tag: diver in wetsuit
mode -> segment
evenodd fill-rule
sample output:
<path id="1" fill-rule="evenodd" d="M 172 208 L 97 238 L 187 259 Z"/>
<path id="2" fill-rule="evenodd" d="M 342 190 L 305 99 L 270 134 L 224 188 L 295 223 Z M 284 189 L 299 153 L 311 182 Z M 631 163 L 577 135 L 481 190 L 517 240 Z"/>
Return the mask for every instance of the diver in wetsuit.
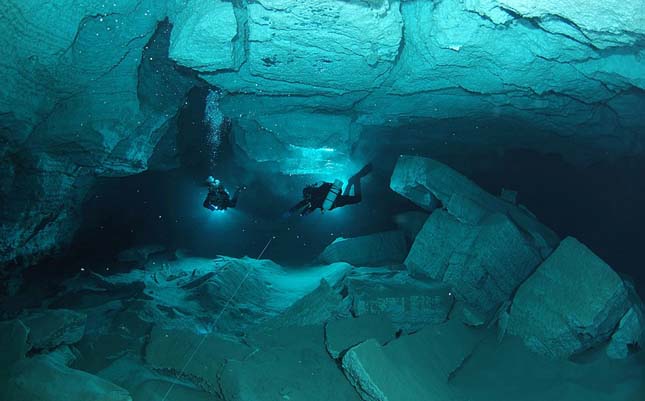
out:
<path id="1" fill-rule="evenodd" d="M 342 182 L 337 179 L 334 183 L 326 182 L 321 182 L 307 186 L 303 190 L 303 199 L 291 208 L 288 213 L 292 215 L 298 213 L 302 216 L 306 215 L 317 209 L 322 211 L 329 210 L 344 206 L 358 203 L 362 201 L 361 179 L 372 171 L 372 164 L 367 164 L 357 173 L 349 178 L 347 186 L 341 195 L 342 186 Z M 353 186 L 354 190 L 354 195 L 349 194 Z"/>
<path id="2" fill-rule="evenodd" d="M 204 207 L 212 211 L 219 210 L 225 210 L 228 208 L 234 208 L 236 205 L 242 188 L 238 187 L 234 193 L 232 198 L 219 180 L 214 179 L 211 175 L 206 179 L 206 184 L 208 187 L 208 193 L 203 203 Z"/>

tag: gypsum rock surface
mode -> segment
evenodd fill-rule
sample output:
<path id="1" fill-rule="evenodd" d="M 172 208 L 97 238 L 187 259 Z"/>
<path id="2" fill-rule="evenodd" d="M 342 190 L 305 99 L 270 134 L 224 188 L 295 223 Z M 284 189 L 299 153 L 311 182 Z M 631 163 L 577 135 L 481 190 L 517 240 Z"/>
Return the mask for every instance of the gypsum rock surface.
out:
<path id="1" fill-rule="evenodd" d="M 641 309 L 636 306 L 632 306 L 625 314 L 620 321 L 618 326 L 612 336 L 607 348 L 607 354 L 610 358 L 617 359 L 623 359 L 628 357 L 631 349 L 635 349 L 644 344 L 644 340 L 643 336 L 645 332 L 645 318 Z"/>
<path id="2" fill-rule="evenodd" d="M 141 301 L 140 312 L 148 322 L 163 321 L 169 328 L 190 328 L 206 331 L 218 330 L 227 333 L 235 333 L 260 324 L 281 314 L 303 297 L 317 289 L 323 279 L 332 287 L 337 286 L 351 268 L 348 264 L 338 263 L 325 266 L 317 266 L 296 272 L 269 261 L 246 258 L 239 259 L 223 257 L 214 260 L 193 257 L 163 262 L 147 262 L 145 269 L 136 269 L 129 272 L 103 277 L 94 273 L 80 275 L 67 283 L 68 288 L 53 301 L 52 305 L 69 305 L 75 302 L 86 307 L 95 307 L 113 300 L 137 299 Z M 236 297 L 245 301 L 230 306 L 222 311 L 224 306 L 237 289 Z M 304 320 L 310 317 L 300 316 Z M 219 313 L 223 314 L 217 319 Z"/>
<path id="3" fill-rule="evenodd" d="M 224 116 L 232 120 L 239 155 L 282 172 L 311 172 L 332 165 L 336 176 L 346 166 L 347 155 L 360 136 L 382 127 L 396 128 L 426 121 L 455 118 L 523 120 L 542 126 L 543 134 L 517 135 L 513 129 L 488 131 L 472 130 L 447 152 L 462 152 L 464 148 L 504 147 L 507 142 L 587 160 L 641 149 L 643 95 L 642 20 L 639 1 L 597 3 L 542 1 L 529 5 L 518 1 L 420 2 L 327 0 L 313 3 L 278 0 L 243 2 L 158 1 L 92 2 L 78 6 L 69 0 L 55 6 L 34 7 L 32 1 L 9 1 L 2 3 L 2 75 L 7 78 L 0 95 L 0 137 L 5 145 L 0 153 L 2 209 L 1 264 L 16 260 L 28 264 L 68 243 L 78 223 L 78 208 L 96 176 L 133 175 L 151 166 L 166 168 L 155 156 L 170 150 L 176 133 L 175 117 L 187 90 L 198 83 L 178 76 L 163 52 L 223 91 L 219 102 Z M 424 143 L 444 146 L 446 133 L 424 134 Z M 167 18 L 173 27 L 164 40 L 154 35 L 160 22 Z"/>
<path id="4" fill-rule="evenodd" d="M 518 289 L 512 303 L 508 325 L 508 332 L 522 338 L 528 348 L 536 352 L 555 358 L 565 358 L 599 344 L 609 338 L 623 316 L 630 307 L 626 288 L 621 278 L 604 262 L 585 246 L 572 237 L 566 237 L 558 247 Z"/>
<path id="5" fill-rule="evenodd" d="M 79 223 L 80 205 L 97 177 L 135 174 L 146 170 L 156 144 L 168 128 L 167 124 L 177 113 L 188 90 L 196 84 L 192 78 L 180 75 L 167 55 L 170 27 L 162 22 L 167 12 L 165 4 L 145 0 L 114 3 L 91 2 L 78 5 L 71 1 L 45 6 L 28 1 L 6 1 L 0 6 L 1 22 L 0 58 L 3 62 L 0 71 L 5 80 L 0 96 L 0 139 L 4 145 L 0 154 L 0 165 L 5 173 L 0 181 L 0 201 L 3 205 L 0 215 L 0 264 L 18 262 L 29 265 L 43 256 L 64 247 L 71 239 Z"/>
<path id="6" fill-rule="evenodd" d="M 343 355 L 345 351 L 369 339 L 375 339 L 379 344 L 383 345 L 394 338 L 397 331 L 388 317 L 384 315 L 369 314 L 357 317 L 333 320 L 329 321 L 325 326 L 325 342 L 327 350 L 332 357 L 337 359 Z"/>
<path id="7" fill-rule="evenodd" d="M 351 311 L 354 316 L 361 316 L 371 314 L 382 314 L 388 316 L 396 327 L 407 332 L 416 331 L 425 326 L 445 322 L 454 304 L 454 298 L 449 287 L 442 283 L 428 280 L 420 280 L 409 276 L 407 272 L 396 271 L 380 268 L 354 268 L 344 282 L 347 289 L 348 297 L 351 302 Z"/>
<path id="8" fill-rule="evenodd" d="M 482 339 L 482 332 L 464 326 L 458 322 L 450 321 L 441 325 L 433 326 L 411 335 L 401 337 L 384 346 L 379 345 L 376 340 L 368 340 L 349 350 L 342 359 L 342 368 L 363 399 L 369 401 L 429 400 L 434 399 L 458 400 L 457 391 L 448 384 L 450 380 L 472 353 L 477 345 Z"/>
<path id="9" fill-rule="evenodd" d="M 459 300 L 463 301 L 477 313 L 490 316 L 503 302 L 510 300 L 515 290 L 532 272 L 557 243 L 557 235 L 537 221 L 528 211 L 490 195 L 467 178 L 442 163 L 427 158 L 408 156 L 401 156 L 398 160 L 391 179 L 391 188 L 422 207 L 434 210 L 418 234 L 404 263 L 412 275 L 429 277 L 448 284 Z M 436 209 L 437 199 L 445 209 Z"/>
<path id="10" fill-rule="evenodd" d="M 326 400 L 357 401 L 361 399 L 343 375 L 334 360 L 327 354 L 324 343 L 324 330 L 321 325 L 312 326 L 283 328 L 252 335 L 248 340 L 254 349 L 254 353 L 244 360 L 229 360 L 222 372 L 220 382 L 223 399 L 227 401 L 250 399 L 261 401 L 280 400 L 303 400 L 322 401 Z"/>
<path id="11" fill-rule="evenodd" d="M 443 210 L 437 210 L 430 217 L 417 237 L 405 263 L 411 273 L 416 276 L 425 276 L 446 283 L 454 292 L 456 297 L 480 313 L 486 315 L 496 310 L 501 303 L 510 299 L 518 286 L 529 276 L 542 260 L 537 249 L 531 245 L 522 232 L 513 222 L 504 215 L 495 213 L 487 217 L 478 225 L 470 225 L 462 223 Z"/>
<path id="12" fill-rule="evenodd" d="M 408 249 L 404 233 L 397 230 L 372 234 L 364 236 L 351 238 L 337 238 L 329 245 L 324 249 L 319 258 L 323 262 L 329 264 L 337 262 L 345 262 L 357 266 L 380 266 L 401 264 L 407 255 Z"/>
<path id="13" fill-rule="evenodd" d="M 71 351 L 63 349 L 50 354 L 40 355 L 20 361 L 11 368 L 10 377 L 5 386 L 1 386 L 0 393 L 4 399 L 15 401 L 97 401 L 101 400 L 120 401 L 132 401 L 130 394 L 124 389 L 110 382 L 80 370 L 72 369 L 67 366 L 73 358 Z"/>
<path id="14" fill-rule="evenodd" d="M 86 314 L 64 309 L 53 309 L 55 310 L 31 311 L 19 317 L 19 320 L 29 329 L 28 342 L 31 348 L 42 349 L 52 349 L 60 345 L 70 345 L 76 343 L 83 337 L 87 318 Z"/>

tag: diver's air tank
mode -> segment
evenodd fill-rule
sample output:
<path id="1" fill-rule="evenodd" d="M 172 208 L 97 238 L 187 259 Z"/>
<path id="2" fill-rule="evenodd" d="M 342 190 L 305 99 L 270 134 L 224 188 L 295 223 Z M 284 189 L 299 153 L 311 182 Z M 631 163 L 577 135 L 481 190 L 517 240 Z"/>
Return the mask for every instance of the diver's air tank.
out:
<path id="1" fill-rule="evenodd" d="M 323 203 L 322 210 L 331 210 L 332 207 L 336 199 L 342 192 L 343 182 L 337 179 L 336 179 L 332 185 Z"/>

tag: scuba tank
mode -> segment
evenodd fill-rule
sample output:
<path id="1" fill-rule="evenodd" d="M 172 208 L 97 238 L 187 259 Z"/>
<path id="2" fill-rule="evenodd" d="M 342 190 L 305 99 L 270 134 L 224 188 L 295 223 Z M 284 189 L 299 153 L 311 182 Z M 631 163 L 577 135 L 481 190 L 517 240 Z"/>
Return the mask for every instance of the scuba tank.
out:
<path id="1" fill-rule="evenodd" d="M 332 207 L 336 199 L 342 192 L 343 182 L 337 179 L 336 179 L 332 185 L 324 201 L 323 200 L 322 210 L 331 210 Z"/>

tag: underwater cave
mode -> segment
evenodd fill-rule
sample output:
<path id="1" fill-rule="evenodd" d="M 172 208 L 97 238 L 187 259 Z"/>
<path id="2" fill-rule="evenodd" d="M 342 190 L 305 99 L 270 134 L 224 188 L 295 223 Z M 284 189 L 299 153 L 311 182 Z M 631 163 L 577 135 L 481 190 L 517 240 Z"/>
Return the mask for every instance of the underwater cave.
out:
<path id="1" fill-rule="evenodd" d="M 325 401 L 581 401 L 636 401 L 645 399 L 645 269 L 640 252 L 645 244 L 645 1 L 521 0 L 127 0 L 108 2 L 5 0 L 0 5 L 0 168 L 0 399 L 11 401 Z"/>

